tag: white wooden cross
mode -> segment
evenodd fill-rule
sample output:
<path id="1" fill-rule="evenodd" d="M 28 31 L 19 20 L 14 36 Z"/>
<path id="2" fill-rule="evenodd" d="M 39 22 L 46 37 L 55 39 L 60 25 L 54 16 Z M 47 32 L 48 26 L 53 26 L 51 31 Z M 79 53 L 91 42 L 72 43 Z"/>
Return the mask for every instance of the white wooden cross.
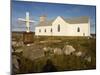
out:
<path id="1" fill-rule="evenodd" d="M 36 22 L 34 21 L 29 19 L 29 12 L 26 12 L 26 19 L 20 18 L 17 19 L 20 21 L 22 21 L 26 23 L 26 32 L 29 33 L 30 31 L 30 23 Z"/>

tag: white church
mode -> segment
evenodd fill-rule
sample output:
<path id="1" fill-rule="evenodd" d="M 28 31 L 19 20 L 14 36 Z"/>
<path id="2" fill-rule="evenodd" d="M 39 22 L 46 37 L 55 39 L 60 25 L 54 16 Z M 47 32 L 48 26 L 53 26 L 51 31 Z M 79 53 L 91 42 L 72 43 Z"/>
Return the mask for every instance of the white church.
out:
<path id="1" fill-rule="evenodd" d="M 48 21 L 46 18 L 46 16 L 40 16 L 40 21 L 35 29 L 35 35 L 38 36 L 90 36 L 90 20 L 87 16 L 77 17 L 69 19 L 64 19 L 63 17 L 59 16 L 55 19 L 53 20 Z"/>

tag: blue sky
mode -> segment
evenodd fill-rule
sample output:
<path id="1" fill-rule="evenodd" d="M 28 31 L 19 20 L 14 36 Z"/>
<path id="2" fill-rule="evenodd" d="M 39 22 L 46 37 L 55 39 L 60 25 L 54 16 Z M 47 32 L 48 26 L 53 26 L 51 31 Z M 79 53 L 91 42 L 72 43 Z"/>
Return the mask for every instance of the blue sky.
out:
<path id="1" fill-rule="evenodd" d="M 83 5 L 79 5 L 67 4 L 63 4 L 49 3 L 33 2 L 17 1 L 12 1 L 12 7 L 11 5 L 12 9 L 12 24 L 11 22 L 12 26 L 12 31 L 24 31 L 26 30 L 25 25 L 25 23 L 18 22 L 18 18 L 25 18 L 25 15 L 27 11 L 30 13 L 30 19 L 37 21 L 33 24 L 31 24 L 31 31 L 34 31 L 36 25 L 39 21 L 39 16 L 44 15 L 46 15 L 48 20 L 50 20 L 54 19 L 58 16 L 61 16 L 65 18 L 70 18 L 82 16 L 86 16 L 90 17 L 91 23 L 90 30 L 91 28 L 91 33 L 95 33 L 96 21 L 96 8 L 95 6 Z"/>

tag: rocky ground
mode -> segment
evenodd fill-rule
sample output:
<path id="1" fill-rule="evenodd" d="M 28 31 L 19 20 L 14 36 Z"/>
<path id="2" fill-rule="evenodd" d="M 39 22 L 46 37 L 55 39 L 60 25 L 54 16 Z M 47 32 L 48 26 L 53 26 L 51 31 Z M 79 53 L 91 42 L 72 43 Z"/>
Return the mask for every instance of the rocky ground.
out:
<path id="1" fill-rule="evenodd" d="M 78 70 L 91 69 L 95 69 L 96 67 L 96 39 L 94 38 L 89 38 L 91 39 L 86 38 L 82 38 L 76 37 L 78 38 L 59 37 L 36 37 L 33 39 L 35 39 L 34 43 L 33 43 L 28 46 L 23 44 L 22 41 L 13 41 L 12 46 L 13 65 L 13 73 L 32 73 L 49 72 L 61 71 Z"/>

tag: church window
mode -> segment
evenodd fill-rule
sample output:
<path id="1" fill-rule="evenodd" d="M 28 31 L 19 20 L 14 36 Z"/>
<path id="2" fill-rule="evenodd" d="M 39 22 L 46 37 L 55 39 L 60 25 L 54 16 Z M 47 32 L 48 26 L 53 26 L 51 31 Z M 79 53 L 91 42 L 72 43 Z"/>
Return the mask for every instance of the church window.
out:
<path id="1" fill-rule="evenodd" d="M 58 25 L 58 32 L 60 32 L 60 25 Z"/>
<path id="2" fill-rule="evenodd" d="M 41 29 L 39 29 L 39 32 L 41 32 Z"/>
<path id="3" fill-rule="evenodd" d="M 52 33 L 52 29 L 51 27 L 51 31 Z"/>
<path id="4" fill-rule="evenodd" d="M 45 31 L 46 33 L 46 28 Z"/>
<path id="5" fill-rule="evenodd" d="M 78 32 L 80 32 L 80 28 L 78 26 L 77 31 Z"/>
<path id="6" fill-rule="evenodd" d="M 83 33 L 83 36 L 85 36 L 85 33 Z"/>

